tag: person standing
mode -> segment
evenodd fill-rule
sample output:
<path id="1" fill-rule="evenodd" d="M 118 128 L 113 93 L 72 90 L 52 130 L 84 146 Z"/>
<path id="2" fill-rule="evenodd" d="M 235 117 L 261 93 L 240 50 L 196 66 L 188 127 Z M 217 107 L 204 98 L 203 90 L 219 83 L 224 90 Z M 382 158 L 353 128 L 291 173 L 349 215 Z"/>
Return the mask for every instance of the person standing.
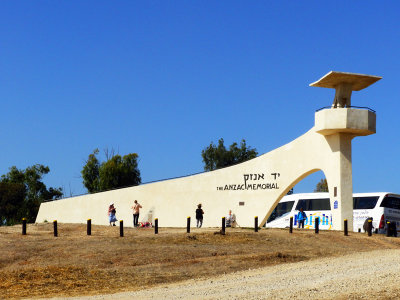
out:
<path id="1" fill-rule="evenodd" d="M 236 227 L 236 218 L 234 214 L 232 214 L 232 210 L 229 210 L 229 212 L 225 220 L 226 222 L 226 227 Z"/>
<path id="2" fill-rule="evenodd" d="M 114 206 L 114 203 L 110 203 L 108 210 L 108 213 L 110 226 L 116 226 L 115 223 L 117 221 L 116 216 L 116 210 Z"/>
<path id="3" fill-rule="evenodd" d="M 134 205 L 132 206 L 133 212 L 133 225 L 134 227 L 138 227 L 138 222 L 140 210 L 141 207 L 142 209 L 142 207 L 138 202 L 136 199 L 134 202 Z"/>
<path id="4" fill-rule="evenodd" d="M 304 223 L 307 217 L 306 213 L 303 210 L 303 208 L 300 208 L 300 210 L 297 216 L 298 226 L 298 228 L 304 228 Z"/>
<path id="5" fill-rule="evenodd" d="M 197 228 L 201 228 L 203 220 L 203 216 L 204 212 L 201 207 L 203 206 L 200 204 L 198 204 L 198 208 L 196 210 L 196 216 L 197 224 Z"/>

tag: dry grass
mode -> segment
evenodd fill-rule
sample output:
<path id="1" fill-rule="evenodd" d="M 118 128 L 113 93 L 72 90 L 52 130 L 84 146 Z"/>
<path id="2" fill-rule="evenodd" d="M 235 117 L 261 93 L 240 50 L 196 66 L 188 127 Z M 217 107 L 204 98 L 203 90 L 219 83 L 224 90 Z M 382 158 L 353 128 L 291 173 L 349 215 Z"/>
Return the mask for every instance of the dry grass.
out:
<path id="1" fill-rule="evenodd" d="M 228 229 L 226 235 L 215 234 L 218 229 L 192 229 L 192 234 L 186 234 L 185 229 L 161 228 L 158 235 L 154 235 L 154 229 L 141 229 L 125 228 L 125 237 L 119 238 L 119 227 L 93 226 L 91 236 L 86 236 L 86 225 L 66 224 L 59 224 L 59 237 L 54 238 L 51 224 L 28 225 L 28 235 L 21 236 L 21 226 L 0 227 L 0 296 L 6 298 L 39 297 L 47 296 L 103 294 L 135 290 L 163 283 L 170 283 L 192 278 L 205 277 L 247 269 L 330 256 L 338 256 L 354 252 L 381 249 L 400 248 L 400 239 L 378 236 L 368 237 L 363 234 L 354 233 L 344 238 L 343 233 L 322 231 L 319 235 L 307 230 L 299 230 L 290 235 L 287 230 L 273 229 L 264 229 L 257 233 L 249 229 Z"/>

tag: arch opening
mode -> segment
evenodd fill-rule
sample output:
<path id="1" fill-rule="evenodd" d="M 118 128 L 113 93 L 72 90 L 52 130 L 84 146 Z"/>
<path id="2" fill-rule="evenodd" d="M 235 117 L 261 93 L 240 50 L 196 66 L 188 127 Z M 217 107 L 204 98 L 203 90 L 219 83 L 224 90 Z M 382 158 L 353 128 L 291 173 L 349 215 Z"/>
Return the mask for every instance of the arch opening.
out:
<path id="1" fill-rule="evenodd" d="M 281 199 L 293 188 L 295 193 L 296 193 L 295 187 L 301 182 L 307 178 L 309 182 L 301 188 L 304 189 L 299 192 L 302 193 L 307 193 L 314 192 L 314 189 L 321 178 L 327 178 L 325 174 L 322 169 L 313 169 L 306 172 L 305 172 L 294 180 L 292 182 L 288 187 L 283 190 L 283 191 L 278 197 L 265 216 L 260 224 L 261 227 L 265 226 L 266 223 L 271 214 L 277 206 Z M 315 181 L 314 187 L 311 191 L 310 189 L 311 184 L 312 186 L 311 180 Z M 318 178 L 319 175 L 319 177 L 318 181 L 314 179 Z M 312 176 L 314 174 L 317 176 Z"/>

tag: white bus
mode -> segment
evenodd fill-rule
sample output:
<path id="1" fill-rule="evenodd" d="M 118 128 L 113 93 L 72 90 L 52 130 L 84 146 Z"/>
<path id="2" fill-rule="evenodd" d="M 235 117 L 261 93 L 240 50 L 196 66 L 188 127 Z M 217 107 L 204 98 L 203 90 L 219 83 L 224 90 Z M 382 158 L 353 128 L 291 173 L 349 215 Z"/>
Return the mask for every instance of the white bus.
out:
<path id="1" fill-rule="evenodd" d="M 322 230 L 328 230 L 332 229 L 332 218 L 329 193 L 306 193 L 304 194 L 296 194 L 288 195 L 282 198 L 269 217 L 265 226 L 268 228 L 282 228 L 289 227 L 289 222 L 291 215 L 294 219 L 293 226 L 297 228 L 298 222 L 296 218 L 301 206 L 308 216 L 305 221 L 304 228 L 315 228 L 315 218 L 319 217 L 320 222 L 319 227 Z M 372 222 L 373 228 L 376 233 L 386 233 L 386 222 L 395 222 L 397 231 L 400 231 L 400 195 L 389 193 L 380 192 L 376 193 L 357 193 L 353 194 L 353 231 L 358 232 L 364 231 L 363 227 L 364 223 L 367 218 L 372 218 Z"/>

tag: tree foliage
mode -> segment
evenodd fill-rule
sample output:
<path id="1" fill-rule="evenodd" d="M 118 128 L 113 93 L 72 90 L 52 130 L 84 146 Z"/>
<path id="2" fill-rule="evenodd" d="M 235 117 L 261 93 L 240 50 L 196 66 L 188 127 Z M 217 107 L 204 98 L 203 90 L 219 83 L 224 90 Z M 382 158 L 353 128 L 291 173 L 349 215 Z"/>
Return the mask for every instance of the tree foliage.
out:
<path id="1" fill-rule="evenodd" d="M 256 157 L 258 153 L 256 149 L 246 145 L 246 141 L 244 139 L 240 142 L 240 146 L 235 142 L 229 146 L 229 150 L 225 147 L 223 138 L 218 140 L 218 145 L 216 145 L 212 142 L 209 146 L 202 150 L 201 154 L 203 159 L 204 166 L 204 170 L 210 171 L 226 167 L 233 165 L 252 159 Z"/>
<path id="2" fill-rule="evenodd" d="M 0 225 L 3 224 L 9 225 L 14 224 L 21 220 L 24 216 L 25 209 L 21 209 L 24 205 L 24 201 L 26 193 L 24 185 L 19 183 L 14 183 L 0 182 Z"/>
<path id="3" fill-rule="evenodd" d="M 50 171 L 49 167 L 37 164 L 22 170 L 21 170 L 14 166 L 10 168 L 8 173 L 6 175 L 2 175 L 0 181 L 0 220 L 1 224 L 13 224 L 20 221 L 22 217 L 26 217 L 28 222 L 34 222 L 40 205 L 45 200 L 53 200 L 62 197 L 62 188 L 51 188 L 47 189 L 46 185 L 42 181 L 43 176 L 49 173 Z"/>
<path id="4" fill-rule="evenodd" d="M 100 163 L 97 157 L 99 153 L 99 149 L 95 149 L 92 154 L 90 154 L 81 172 L 84 186 L 86 187 L 89 193 L 92 193 L 104 191 L 112 189 L 138 185 L 141 183 L 141 179 L 140 172 L 138 168 L 138 154 L 132 153 L 123 156 L 111 154 L 110 156 L 107 150 L 106 153 L 106 161 Z"/>
<path id="5" fill-rule="evenodd" d="M 328 184 L 326 178 L 322 179 L 321 178 L 320 182 L 318 182 L 315 189 L 314 188 L 314 192 L 326 192 L 330 191 L 328 189 Z"/>
<path id="6" fill-rule="evenodd" d="M 98 159 L 97 158 L 99 151 L 98 149 L 95 149 L 92 154 L 89 155 L 88 159 L 81 172 L 84 186 L 86 187 L 89 193 L 94 193 L 99 191 L 99 174 L 100 164 Z"/>

